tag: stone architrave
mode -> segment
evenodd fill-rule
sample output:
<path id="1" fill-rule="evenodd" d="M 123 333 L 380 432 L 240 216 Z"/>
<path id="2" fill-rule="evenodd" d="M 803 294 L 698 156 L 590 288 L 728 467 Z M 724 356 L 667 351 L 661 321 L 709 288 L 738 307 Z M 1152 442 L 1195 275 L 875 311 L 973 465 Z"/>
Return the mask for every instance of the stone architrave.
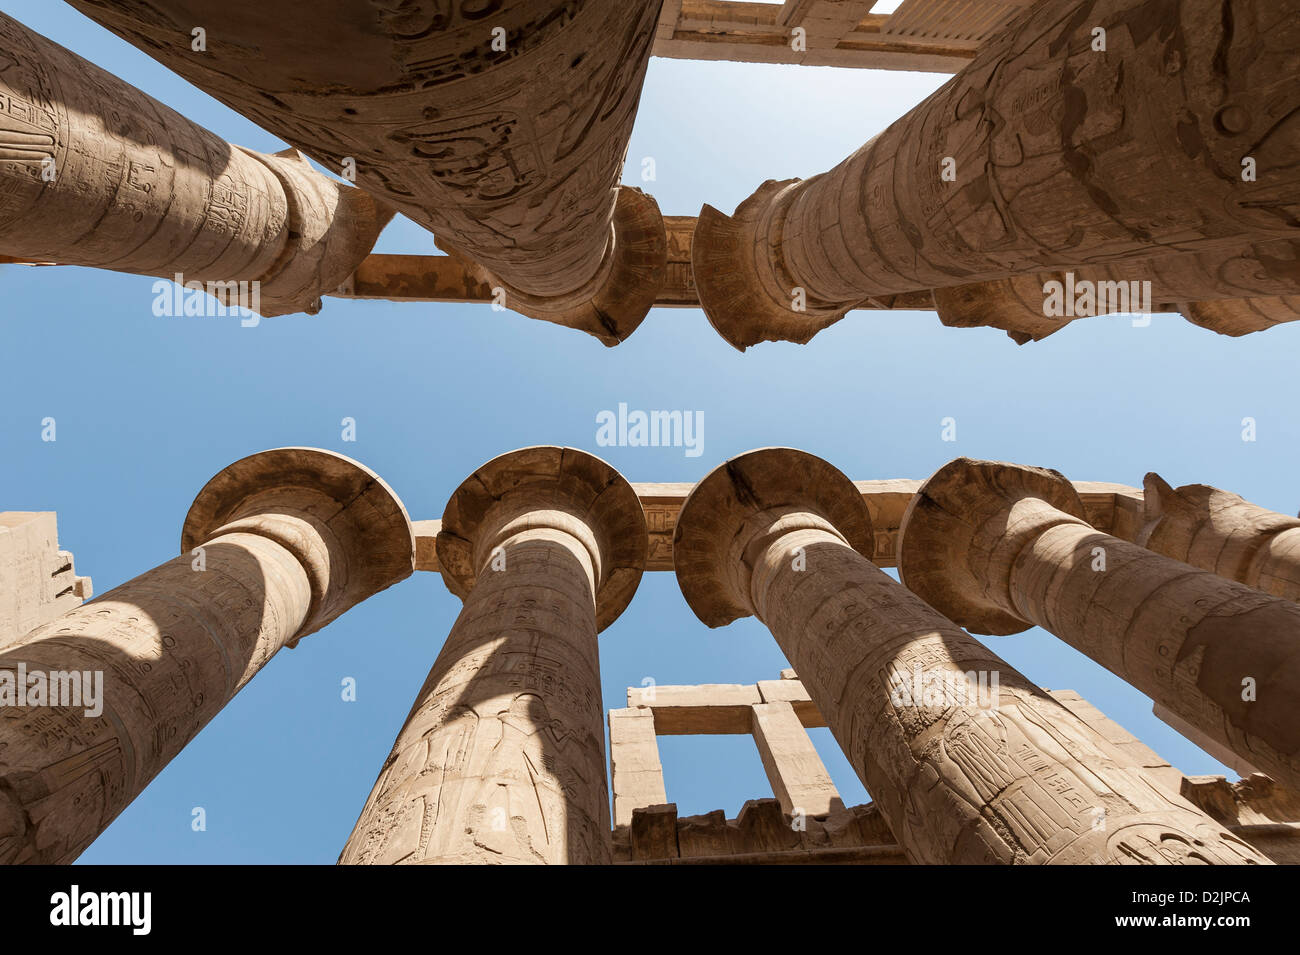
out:
<path id="1" fill-rule="evenodd" d="M 1126 760 L 1087 724 L 861 555 L 871 548 L 871 522 L 860 493 L 845 476 L 821 459 L 788 448 L 746 453 L 716 469 L 695 488 L 683 507 L 674 537 L 676 573 L 687 602 L 702 621 L 713 628 L 752 614 L 767 624 L 912 863 L 1266 863 L 1265 858 L 1185 800 L 1147 780 L 1137 760 Z"/>
<path id="2" fill-rule="evenodd" d="M 354 0 L 268 0 L 255 4 L 233 4 L 225 0 L 156 0 L 130 4 L 69 0 L 70 4 L 336 173 L 354 173 L 357 185 L 434 233 L 440 241 L 488 271 L 506 306 L 527 315 L 581 329 L 613 346 L 633 332 L 651 308 L 666 271 L 667 245 L 662 218 L 653 198 L 619 184 L 651 49 L 661 0 L 503 0 L 451 3 L 428 0 L 359 3 Z M 194 29 L 206 30 L 206 49 L 192 50 Z M 284 29 L 293 22 L 311 22 L 311 31 Z"/>
<path id="3" fill-rule="evenodd" d="M 806 341 L 860 303 L 879 297 L 1114 261 L 1239 247 L 1244 242 L 1300 238 L 1297 214 L 1300 88 L 1294 81 L 1294 52 L 1300 39 L 1300 0 L 1233 0 L 1229 18 L 1222 0 L 1184 0 L 1153 5 L 1149 0 L 1042 0 L 988 40 L 965 70 L 837 166 L 807 180 L 767 181 L 729 217 L 706 205 L 700 213 L 693 245 L 694 274 L 702 306 L 718 333 L 739 349 L 766 340 Z"/>
<path id="4" fill-rule="evenodd" d="M 470 476 L 449 500 L 437 541 L 442 579 L 465 603 L 392 749 L 339 861 L 343 864 L 602 864 L 611 861 L 611 841 L 597 635 L 621 614 L 638 586 L 645 562 L 647 535 L 643 511 L 634 490 L 612 467 L 582 450 L 538 446 L 497 457 Z"/>
<path id="5" fill-rule="evenodd" d="M 281 649 L 318 630 L 361 601 L 412 574 L 415 546 L 404 506 L 382 480 L 357 462 L 327 451 L 289 447 L 252 455 L 219 472 L 199 493 L 184 523 L 181 555 L 38 628 L 0 653 L 0 732 L 0 863 L 62 864 L 72 862 L 221 709 Z M 26 678 L 25 700 L 13 699 L 20 675 Z"/>
<path id="6" fill-rule="evenodd" d="M 393 213 L 360 190 L 347 187 L 315 171 L 293 150 L 269 156 L 231 145 L 128 84 L 0 13 L 0 52 L 6 65 L 0 73 L 0 257 L 100 268 L 198 283 L 225 304 L 239 304 L 264 316 L 320 311 L 322 296 L 338 288 L 368 254 Z"/>
<path id="7" fill-rule="evenodd" d="M 899 567 L 903 583 L 938 610 L 974 632 L 1004 636 L 1040 626 L 1111 671 L 1162 706 L 1287 786 L 1300 787 L 1300 725 L 1295 718 L 1295 703 L 1300 697 L 1300 606 L 1103 533 L 1087 523 L 1081 501 L 1068 480 L 1053 470 L 961 458 L 944 466 L 921 486 L 903 519 Z"/>

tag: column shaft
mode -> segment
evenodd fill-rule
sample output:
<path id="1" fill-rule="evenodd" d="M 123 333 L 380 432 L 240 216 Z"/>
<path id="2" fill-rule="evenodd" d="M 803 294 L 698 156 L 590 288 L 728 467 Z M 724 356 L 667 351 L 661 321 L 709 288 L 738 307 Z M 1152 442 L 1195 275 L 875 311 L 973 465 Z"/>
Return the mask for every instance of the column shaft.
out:
<path id="1" fill-rule="evenodd" d="M 1137 767 L 1119 763 L 1093 730 L 973 638 L 927 606 L 835 536 L 822 531 L 803 531 L 783 536 L 764 551 L 754 571 L 754 606 L 795 668 L 912 862 L 940 864 L 1139 862 L 1258 862 L 1255 851 L 1178 798 L 1151 785 Z M 968 702 L 957 703 L 949 692 L 936 705 L 913 699 L 916 672 L 923 674 L 923 688 L 975 687 Z M 998 678 L 992 707 L 977 704 L 980 673 Z M 807 570 L 794 571 L 797 547 L 807 556 Z"/>
<path id="2" fill-rule="evenodd" d="M 610 832 L 591 565 L 577 540 L 521 538 L 505 542 L 498 556 L 506 569 L 486 572 L 469 595 L 399 736 L 340 861 L 349 864 L 471 863 L 607 864 L 610 860 Z"/>
<path id="3" fill-rule="evenodd" d="M 254 5 L 231 4 L 225 0 L 155 0 L 146 7 L 72 0 L 71 4 L 204 90 L 337 173 L 353 167 L 359 186 L 400 211 L 489 272 L 514 310 L 588 331 L 612 345 L 633 332 L 652 305 L 666 266 L 666 239 L 657 206 L 635 189 L 618 189 L 662 0 L 498 0 L 470 3 L 358 3 L 353 0 L 270 0 Z M 194 27 L 208 30 L 209 48 L 196 55 L 189 45 Z M 282 26 L 308 17 L 314 29 L 303 33 Z"/>
<path id="4" fill-rule="evenodd" d="M 9 64 L 0 78 L 0 254 L 24 260 L 93 267 L 205 283 L 258 282 L 262 315 L 318 310 L 321 295 L 338 287 L 367 254 L 392 213 L 380 210 L 367 194 L 337 184 L 292 155 L 267 156 L 233 146 L 108 73 L 0 13 L 0 46 Z"/>
<path id="5" fill-rule="evenodd" d="M 1272 595 L 1295 601 L 1300 600 L 1300 518 L 1274 512 L 1249 502 L 1232 493 L 1205 485 L 1189 485 L 1174 489 L 1153 472 L 1144 481 L 1143 526 L 1135 542 L 1155 552 L 1220 575 Z"/>
<path id="6" fill-rule="evenodd" d="M 701 211 L 694 247 L 694 269 L 702 304 L 716 328 L 737 347 L 774 339 L 804 341 L 866 298 L 993 280 L 1029 272 L 1234 247 L 1245 241 L 1296 238 L 1296 210 L 1299 89 L 1292 81 L 1300 0 L 1233 0 L 1230 17 L 1222 0 L 1043 0 L 983 45 L 975 59 L 946 85 L 830 171 L 807 180 L 766 183 L 729 218 L 708 206 Z M 791 309 L 796 289 L 805 308 Z"/>
<path id="7" fill-rule="evenodd" d="M 0 654 L 0 669 L 17 679 L 20 665 L 27 673 L 72 674 L 83 691 L 99 687 L 102 716 L 85 705 L 56 707 L 48 703 L 0 710 L 4 784 L 0 789 L 0 862 L 57 864 L 72 862 L 299 629 L 305 620 L 312 592 L 305 571 L 287 548 L 251 533 L 220 536 L 204 545 L 206 570 L 196 572 L 188 555 L 176 558 L 41 627 Z"/>
<path id="8" fill-rule="evenodd" d="M 686 499 L 674 534 L 674 563 L 686 600 L 710 627 L 753 613 L 767 625 L 913 863 L 1113 863 L 1194 864 L 1259 863 L 1267 860 L 1189 803 L 1146 779 L 1142 765 L 1109 744 L 1098 732 L 860 554 L 872 541 L 871 522 L 856 486 L 824 461 L 790 449 L 768 449 L 744 454 L 710 473 Z"/>
<path id="9" fill-rule="evenodd" d="M 215 476 L 198 496 L 187 517 L 180 556 L 39 627 L 0 651 L 0 863 L 71 863 L 262 667 L 278 650 L 325 625 L 359 601 L 410 574 L 415 556 L 410 526 L 400 502 L 371 472 L 344 457 L 310 449 L 281 449 L 248 457 Z"/>
<path id="10" fill-rule="evenodd" d="M 1300 607 L 1099 532 L 1084 523 L 1069 522 L 1047 528 L 1022 550 L 1011 570 L 1010 592 L 1017 615 L 1051 632 L 1287 786 L 1300 786 L 1300 727 L 1295 718 L 1295 701 L 1300 698 Z M 1105 570 L 1094 569 L 1103 554 Z"/>

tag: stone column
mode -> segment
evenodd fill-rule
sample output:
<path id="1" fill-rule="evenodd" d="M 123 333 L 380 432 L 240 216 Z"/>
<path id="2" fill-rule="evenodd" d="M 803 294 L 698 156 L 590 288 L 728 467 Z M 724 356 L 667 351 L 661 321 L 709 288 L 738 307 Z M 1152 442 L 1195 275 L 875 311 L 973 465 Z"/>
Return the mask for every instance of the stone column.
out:
<path id="1" fill-rule="evenodd" d="M 662 0 L 480 0 L 476 2 L 357 2 L 353 0 L 268 0 L 255 4 L 232 4 L 225 0 L 153 0 L 146 5 L 70 0 L 72 5 L 239 112 L 338 173 L 352 162 L 359 186 L 400 211 L 491 273 L 514 311 L 588 331 L 610 346 L 632 334 L 652 306 L 666 269 L 666 236 L 656 203 L 638 190 L 618 187 Z M 196 54 L 190 47 L 193 28 L 207 29 L 207 50 Z M 309 31 L 284 29 L 293 22 L 311 22 Z"/>
<path id="2" fill-rule="evenodd" d="M 378 477 L 355 461 L 326 451 L 292 448 L 257 453 L 230 466 L 207 483 L 191 507 L 182 535 L 182 555 L 41 626 L 0 652 L 0 831 L 0 863 L 62 864 L 72 862 L 259 670 L 282 648 L 321 628 L 363 599 L 407 577 L 413 569 L 414 542 L 403 504 Z"/>
<path id="3" fill-rule="evenodd" d="M 904 517 L 898 569 L 907 586 L 942 613 L 973 631 L 1003 636 L 1039 625 L 1102 665 L 1163 706 L 1286 785 L 1300 788 L 1300 725 L 1294 716 L 1300 696 L 1300 606 L 1095 530 L 1085 519 L 1082 505 L 1072 485 L 1056 471 L 962 458 L 945 465 L 921 487 Z"/>
<path id="4" fill-rule="evenodd" d="M 706 205 L 700 213 L 694 244 L 694 273 L 703 308 L 716 329 L 738 349 L 764 340 L 806 341 L 853 307 L 872 298 L 1130 258 L 1209 250 L 1267 238 L 1298 238 L 1294 197 L 1300 184 L 1300 131 L 1290 118 L 1300 105 L 1300 88 L 1293 82 L 1300 0 L 1233 0 L 1230 17 L 1222 0 L 1184 0 L 1155 7 L 1144 0 L 1045 0 L 1029 8 L 988 42 L 955 78 L 835 168 L 805 181 L 767 181 L 729 217 Z"/>
<path id="5" fill-rule="evenodd" d="M 505 454 L 484 465 L 461 485 L 447 505 L 436 546 L 443 581 L 465 603 L 402 729 L 339 860 L 342 864 L 453 863 L 490 864 L 601 864 L 610 862 L 611 846 L 597 635 L 621 614 L 638 586 L 646 557 L 647 535 L 642 508 L 632 486 L 604 461 L 575 449 L 536 447 Z"/>
<path id="6" fill-rule="evenodd" d="M 1205 485 L 1186 485 L 1175 490 L 1156 473 L 1149 473 L 1144 480 L 1143 523 L 1135 542 L 1150 550 L 1241 583 L 1274 596 L 1294 601 L 1300 600 L 1300 519 L 1265 509 L 1231 493 Z"/>
<path id="7" fill-rule="evenodd" d="M 913 863 L 1262 863 L 1264 858 L 1186 801 L 1147 782 L 1138 763 L 1125 760 L 1092 728 L 862 556 L 872 545 L 871 521 L 861 495 L 849 479 L 822 460 L 790 448 L 749 452 L 716 469 L 692 491 L 681 511 L 674 538 L 675 570 L 687 602 L 702 621 L 713 628 L 753 613 L 768 626 Z"/>
<path id="8" fill-rule="evenodd" d="M 1300 318 L 1300 297 L 1288 294 L 1300 284 L 1300 241 L 1282 240 L 1247 245 L 1233 249 L 1091 265 L 1060 272 L 1025 274 L 987 282 L 936 289 L 932 294 L 941 323 L 951 327 L 989 326 L 1004 329 L 1017 344 L 1041 340 L 1077 318 L 1118 312 L 1179 311 L 1190 322 L 1228 336 L 1239 336 Z M 1055 282 L 1062 293 L 1055 302 L 1049 302 L 1049 283 Z"/>
<path id="9" fill-rule="evenodd" d="M 0 77 L 0 256 L 92 267 L 205 283 L 260 282 L 256 303 L 262 315 L 320 311 L 320 297 L 341 285 L 368 253 L 392 215 L 367 195 L 315 172 L 294 150 L 270 156 L 233 146 L 112 75 L 0 13 L 0 48 L 7 64 Z"/>

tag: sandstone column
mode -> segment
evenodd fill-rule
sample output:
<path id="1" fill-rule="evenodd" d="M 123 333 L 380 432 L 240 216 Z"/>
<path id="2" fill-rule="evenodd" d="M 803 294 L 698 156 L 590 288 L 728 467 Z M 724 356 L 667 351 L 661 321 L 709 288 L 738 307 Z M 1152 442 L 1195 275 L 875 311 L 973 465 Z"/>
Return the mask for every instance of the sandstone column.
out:
<path id="1" fill-rule="evenodd" d="M 951 327 L 991 326 L 1005 330 L 1016 343 L 1041 340 L 1077 318 L 1114 312 L 1179 311 L 1192 323 L 1229 336 L 1239 336 L 1300 318 L 1300 297 L 1289 294 L 1300 286 L 1300 241 L 1281 240 L 1247 245 L 1233 249 L 1091 265 L 1060 272 L 1024 274 L 987 282 L 936 289 L 932 294 L 941 323 Z M 1054 281 L 1072 297 L 1070 305 L 1085 304 L 1085 313 L 1073 307 L 1049 315 L 1047 286 Z"/>
<path id="2" fill-rule="evenodd" d="M 70 863 L 280 649 L 321 628 L 365 598 L 409 576 L 414 564 L 414 542 L 403 504 L 378 477 L 355 461 L 326 451 L 292 448 L 257 453 L 232 465 L 212 479 L 197 496 L 184 525 L 181 555 L 42 626 L 0 652 L 0 708 L 0 863 Z M 17 676 L 24 673 L 91 675 L 68 683 L 90 690 L 102 678 L 101 712 L 93 713 L 83 692 L 78 705 L 51 705 L 55 676 L 45 677 L 50 693 L 38 702 L 29 686 L 26 706 L 13 704 Z"/>
<path id="3" fill-rule="evenodd" d="M 1300 607 L 1095 530 L 1085 520 L 1081 502 L 1071 484 L 1056 471 L 961 458 L 940 469 L 919 489 L 902 521 L 899 568 L 905 584 L 946 616 L 976 632 L 1003 635 L 1041 626 L 1102 665 L 1163 706 L 1286 785 L 1300 786 L 1300 725 L 1294 717 L 1300 694 Z"/>
<path id="4" fill-rule="evenodd" d="M 711 628 L 753 613 L 769 627 L 913 863 L 1261 863 L 1263 857 L 1175 794 L 1158 789 L 1089 726 L 862 556 L 871 546 L 873 529 L 861 494 L 844 475 L 819 458 L 787 448 L 749 452 L 716 469 L 695 488 L 681 509 L 673 544 L 675 571 L 689 606 Z"/>
<path id="5" fill-rule="evenodd" d="M 1136 257 L 1209 250 L 1255 240 L 1298 237 L 1295 196 L 1300 182 L 1300 126 L 1293 120 L 1300 101 L 1292 60 L 1300 35 L 1300 0 L 1232 0 L 1192 0 L 1152 4 L 1146 0 L 1043 0 L 982 46 L 975 60 L 945 86 L 833 169 L 805 181 L 768 181 L 729 218 L 707 205 L 700 214 L 694 245 L 694 272 L 704 310 L 723 337 L 740 349 L 764 340 L 806 341 L 850 308 L 875 297 Z"/>
<path id="6" fill-rule="evenodd" d="M 447 505 L 436 547 L 444 581 L 465 603 L 403 727 L 339 861 L 345 864 L 475 863 L 608 864 L 611 851 L 597 635 L 622 613 L 639 584 L 648 545 L 642 506 L 630 484 L 605 462 L 574 448 L 540 447 L 511 452 L 484 465 L 461 485 Z"/>
<path id="7" fill-rule="evenodd" d="M 1300 600 L 1300 519 L 1268 510 L 1231 493 L 1205 485 L 1188 485 L 1176 489 L 1152 472 L 1144 480 L 1143 525 L 1135 541 L 1150 550 L 1247 585 L 1252 588 L 1293 601 Z"/>
<path id="8" fill-rule="evenodd" d="M 320 311 L 320 297 L 340 286 L 369 252 L 392 213 L 359 190 L 344 187 L 311 169 L 297 152 L 263 155 L 231 145 L 122 81 L 0 13 L 0 54 L 6 65 L 0 76 L 0 256 L 85 266 L 206 283 L 260 282 L 260 314 Z"/>
<path id="9" fill-rule="evenodd" d="M 357 183 L 490 272 L 512 310 L 590 332 L 610 346 L 632 334 L 653 303 L 666 267 L 666 237 L 657 205 L 648 196 L 618 185 L 652 45 L 661 0 L 480 0 L 452 3 L 337 0 L 268 0 L 255 4 L 232 4 L 225 0 L 153 0 L 147 5 L 68 0 L 76 7 L 220 100 L 338 173 L 354 164 Z M 207 50 L 194 53 L 190 37 L 196 27 L 206 30 Z M 310 30 L 285 29 L 285 23 L 311 23 Z"/>

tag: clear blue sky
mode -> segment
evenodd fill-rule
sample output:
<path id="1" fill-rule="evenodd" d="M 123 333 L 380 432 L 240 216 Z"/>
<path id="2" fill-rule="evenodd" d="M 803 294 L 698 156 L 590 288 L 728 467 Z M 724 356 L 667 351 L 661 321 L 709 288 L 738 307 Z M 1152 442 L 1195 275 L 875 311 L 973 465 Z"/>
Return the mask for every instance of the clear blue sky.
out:
<path id="1" fill-rule="evenodd" d="M 612 350 L 577 332 L 478 306 L 327 301 L 323 313 L 241 327 L 237 318 L 155 318 L 151 279 L 92 270 L 0 267 L 0 510 L 57 510 L 61 542 L 100 594 L 177 553 L 182 520 L 194 495 L 217 470 L 252 452 L 287 445 L 319 446 L 354 456 L 386 478 L 416 519 L 438 517 L 453 489 L 481 463 L 507 450 L 533 444 L 566 444 L 599 453 L 632 481 L 695 481 L 728 457 L 759 446 L 792 445 L 826 458 L 855 479 L 924 477 L 959 454 L 1054 467 L 1075 479 L 1139 483 L 1149 469 L 1174 483 L 1211 482 L 1285 514 L 1297 512 L 1297 324 L 1232 341 L 1166 315 L 1139 329 L 1120 317 L 1080 320 L 1043 342 L 1019 347 L 995 329 L 943 329 L 933 313 L 855 313 L 805 346 L 766 344 L 742 355 L 723 342 L 697 310 L 655 310 L 630 340 Z M 420 574 L 372 599 L 273 661 L 177 758 L 82 857 L 83 862 L 334 862 L 460 605 L 436 575 Z M 729 212 L 765 178 L 805 177 L 831 167 L 946 80 L 940 75 L 653 60 L 624 180 L 652 191 L 665 214 L 696 214 L 704 201 Z M 647 574 L 632 606 L 600 639 L 605 708 L 622 707 L 628 685 L 771 680 L 787 664 L 767 631 L 753 619 L 711 632 L 694 620 L 669 573 Z M 4 12 L 131 82 L 234 143 L 269 151 L 284 145 L 60 2 L 0 0 Z M 1188 774 L 1225 771 L 1150 714 L 1150 701 L 1048 634 L 989 639 L 997 652 L 1044 687 L 1075 689 Z M 733 817 L 746 799 L 772 795 L 748 737 L 698 737 L 661 740 L 668 794 L 683 815 L 721 808 Z M 595 415 L 623 401 L 634 409 L 692 410 L 705 416 L 704 454 L 690 459 L 678 448 L 598 448 Z M 867 797 L 824 729 L 814 739 L 847 802 Z M 400 219 L 382 237 L 378 251 L 434 252 L 430 236 Z M 941 441 L 941 418 L 957 418 L 957 442 Z M 1258 419 L 1258 441 L 1240 440 L 1244 416 Z M 358 701 L 342 702 L 340 680 L 356 677 Z M 41 442 L 41 419 L 57 419 L 57 442 Z M 645 156 L 655 157 L 657 182 L 639 180 Z M 356 418 L 357 441 L 341 441 L 342 418 Z M 191 831 L 191 810 L 206 809 L 207 832 Z"/>

